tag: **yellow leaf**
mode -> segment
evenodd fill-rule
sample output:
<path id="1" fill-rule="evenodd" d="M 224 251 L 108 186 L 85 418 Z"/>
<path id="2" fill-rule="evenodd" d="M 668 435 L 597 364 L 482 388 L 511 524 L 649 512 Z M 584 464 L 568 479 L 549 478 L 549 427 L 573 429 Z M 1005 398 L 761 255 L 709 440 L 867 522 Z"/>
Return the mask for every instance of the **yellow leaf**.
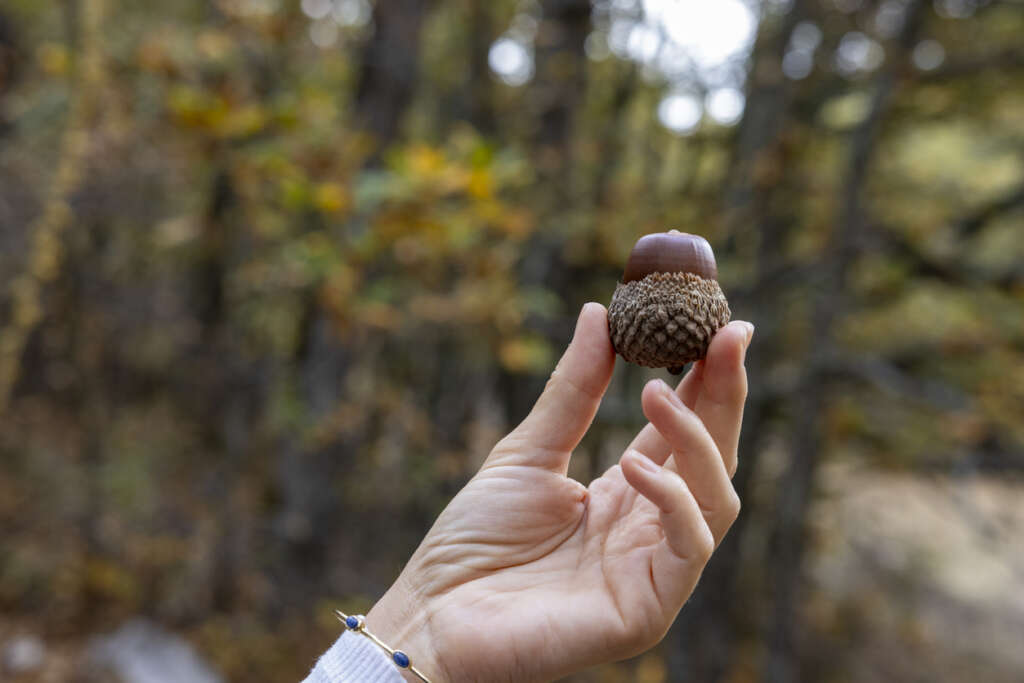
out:
<path id="1" fill-rule="evenodd" d="M 88 587 L 100 595 L 111 599 L 132 602 L 138 595 L 139 585 L 135 576 L 124 568 L 114 563 L 95 558 L 87 560 L 85 575 L 85 582 Z"/>
<path id="2" fill-rule="evenodd" d="M 37 49 L 37 58 L 43 71 L 52 76 L 60 76 L 64 75 L 68 72 L 70 64 L 70 60 L 67 48 L 63 45 L 50 42 L 45 42 Z"/>
<path id="3" fill-rule="evenodd" d="M 359 306 L 357 314 L 359 322 L 368 327 L 377 328 L 384 330 L 395 330 L 401 325 L 401 313 L 391 305 L 381 302 L 369 302 Z"/>
<path id="4" fill-rule="evenodd" d="M 313 203 L 316 208 L 327 213 L 339 213 L 350 206 L 350 199 L 346 188 L 339 183 L 335 182 L 325 182 L 316 186 L 313 193 Z"/>
<path id="5" fill-rule="evenodd" d="M 443 169 L 445 162 L 444 158 L 440 151 L 427 145 L 417 145 L 408 151 L 408 168 L 412 175 L 417 176 L 431 176 L 437 173 Z"/>
<path id="6" fill-rule="evenodd" d="M 257 105 L 248 105 L 239 108 L 227 110 L 224 116 L 218 121 L 217 132 L 220 137 L 227 138 L 245 137 L 258 132 L 265 127 L 268 118 L 266 112 Z"/>
<path id="7" fill-rule="evenodd" d="M 308 198 L 308 187 L 301 179 L 285 177 L 280 180 L 279 187 L 280 197 L 281 201 L 287 208 L 294 209 L 305 206 Z"/>
<path id="8" fill-rule="evenodd" d="M 493 179 L 488 169 L 484 168 L 478 168 L 471 171 L 467 187 L 468 193 L 473 197 L 477 199 L 490 199 L 493 195 Z"/>
<path id="9" fill-rule="evenodd" d="M 234 46 L 233 42 L 230 36 L 225 32 L 211 29 L 202 32 L 196 40 L 196 48 L 200 55 L 211 61 L 221 61 L 231 52 Z"/>
<path id="10" fill-rule="evenodd" d="M 502 344 L 498 354 L 503 366 L 507 369 L 516 372 L 536 372 L 545 370 L 549 367 L 551 360 L 551 351 L 547 343 L 539 339 L 528 337 L 517 337 L 509 340 Z"/>

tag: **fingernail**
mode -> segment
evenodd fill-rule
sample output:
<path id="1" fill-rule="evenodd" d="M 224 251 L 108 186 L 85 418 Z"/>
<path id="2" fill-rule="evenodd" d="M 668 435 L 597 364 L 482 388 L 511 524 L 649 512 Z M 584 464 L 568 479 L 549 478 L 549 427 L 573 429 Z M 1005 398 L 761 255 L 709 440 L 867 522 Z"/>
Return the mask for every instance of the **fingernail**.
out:
<path id="1" fill-rule="evenodd" d="M 746 329 L 746 341 L 744 347 L 745 349 L 748 348 L 751 342 L 755 329 L 754 325 L 751 323 L 746 321 L 742 321 Z"/>
<path id="2" fill-rule="evenodd" d="M 650 473 L 655 474 L 659 472 L 661 468 L 655 463 L 647 457 L 638 451 L 632 449 L 631 455 L 641 469 Z"/>
<path id="3" fill-rule="evenodd" d="M 577 316 L 577 320 L 575 326 L 573 334 L 574 339 L 576 334 L 579 330 L 579 327 L 582 316 L 586 308 L 587 304 L 588 303 L 584 303 L 579 312 Z"/>

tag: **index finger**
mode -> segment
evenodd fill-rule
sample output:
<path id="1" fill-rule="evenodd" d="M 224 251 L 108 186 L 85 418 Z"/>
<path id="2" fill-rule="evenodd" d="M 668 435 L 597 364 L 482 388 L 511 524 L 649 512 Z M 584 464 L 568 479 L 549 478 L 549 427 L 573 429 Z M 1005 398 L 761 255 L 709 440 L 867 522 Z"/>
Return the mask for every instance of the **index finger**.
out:
<path id="1" fill-rule="evenodd" d="M 571 452 L 584 436 L 594 418 L 612 375 L 615 357 L 608 331 L 607 313 L 603 306 L 592 302 L 585 305 L 580 313 L 573 339 L 552 374 L 543 392 L 526 418 L 495 447 L 487 461 L 487 465 L 507 464 L 534 465 L 566 473 Z"/>

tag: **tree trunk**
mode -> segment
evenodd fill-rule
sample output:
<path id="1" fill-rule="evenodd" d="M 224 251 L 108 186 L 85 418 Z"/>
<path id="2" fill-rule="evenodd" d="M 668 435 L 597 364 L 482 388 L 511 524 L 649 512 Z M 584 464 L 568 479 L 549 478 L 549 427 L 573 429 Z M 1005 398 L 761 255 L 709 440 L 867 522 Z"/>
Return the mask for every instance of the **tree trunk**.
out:
<path id="1" fill-rule="evenodd" d="M 359 126 L 373 134 L 379 150 L 394 140 L 399 133 L 402 116 L 412 100 L 418 78 L 420 37 L 423 21 L 432 4 L 425 0 L 379 0 L 375 5 L 373 13 L 374 32 L 363 50 L 361 71 L 356 93 L 355 110 Z"/>
<path id="2" fill-rule="evenodd" d="M 356 538 L 338 538 L 343 517 L 333 486 L 336 473 L 349 462 L 358 444 L 338 441 L 307 446 L 293 435 L 283 446 L 277 465 L 278 479 L 281 483 L 282 506 L 275 521 L 275 532 L 285 543 L 291 557 L 285 568 L 290 574 L 286 583 L 296 588 L 293 599 L 301 599 L 304 587 L 322 585 L 325 573 L 329 568 L 329 545 L 343 546 L 347 543 L 359 543 Z M 367 164 L 376 165 L 380 160 L 380 153 L 399 137 L 401 120 L 412 101 L 418 77 L 419 49 L 422 25 L 432 3 L 415 0 L 378 0 L 373 15 L 374 33 L 365 47 L 354 107 L 359 125 L 374 135 L 375 151 Z M 296 361 L 299 368 L 297 381 L 308 418 L 314 422 L 327 416 L 341 398 L 341 392 L 350 362 L 349 353 L 338 338 L 331 320 L 321 309 L 314 293 L 308 303 L 304 325 L 304 340 Z M 358 534 L 360 529 L 349 527 L 352 534 Z M 300 573 L 290 573 L 293 568 L 302 568 Z"/>
<path id="3" fill-rule="evenodd" d="M 470 27 L 468 76 L 464 94 L 466 112 L 465 116 L 478 132 L 486 136 L 490 136 L 496 133 L 496 126 L 492 80 L 489 65 L 489 55 L 490 47 L 495 38 L 495 24 L 493 7 L 491 3 L 469 0 L 468 19 Z"/>
<path id="4" fill-rule="evenodd" d="M 543 16 L 536 39 L 536 80 L 533 90 L 540 106 L 536 141 L 540 148 L 545 169 L 550 164 L 559 169 L 565 164 L 567 151 L 570 147 L 572 122 L 584 91 L 586 72 L 585 42 L 591 27 L 591 0 L 546 0 L 542 4 Z"/>
<path id="5" fill-rule="evenodd" d="M 784 259 L 782 234 L 790 228 L 790 222 L 779 211 L 778 194 L 785 189 L 758 169 L 784 167 L 789 151 L 783 131 L 788 127 L 793 85 L 782 76 L 781 61 L 794 26 L 808 17 L 808 3 L 798 0 L 774 30 L 761 30 L 753 52 L 747 89 L 747 104 L 737 135 L 733 180 L 724 197 L 729 224 L 726 251 L 734 253 L 736 241 L 754 238 L 758 244 L 751 295 L 730 301 L 738 317 L 748 316 L 758 329 L 747 359 L 750 393 L 745 416 L 738 470 L 733 483 L 745 507 L 706 569 L 698 586 L 670 633 L 669 674 L 671 682 L 698 681 L 711 683 L 728 678 L 744 634 L 756 628 L 751 614 L 743 609 L 745 594 L 740 582 L 741 548 L 752 519 L 759 514 L 749 500 L 751 483 L 769 420 L 772 400 L 763 391 L 781 332 L 771 319 L 757 316 L 758 312 L 771 309 L 772 275 Z"/>
<path id="6" fill-rule="evenodd" d="M 815 475 L 826 445 L 821 422 L 823 407 L 828 404 L 827 351 L 835 346 L 832 337 L 834 323 L 845 308 L 844 283 L 858 250 L 858 235 L 863 230 L 864 219 L 861 199 L 870 162 L 874 154 L 882 123 L 907 54 L 914 44 L 926 6 L 923 0 L 914 0 L 907 6 L 902 32 L 886 69 L 876 76 L 869 114 L 853 131 L 849 145 L 849 156 L 842 185 L 843 195 L 823 254 L 811 322 L 810 355 L 803 378 L 796 391 L 795 439 L 792 457 L 782 478 L 779 495 L 779 520 L 770 549 L 771 587 L 775 603 L 766 638 L 770 650 L 764 680 L 776 683 L 788 683 L 801 680 L 800 613 L 803 562 L 806 548 L 806 521 Z"/>

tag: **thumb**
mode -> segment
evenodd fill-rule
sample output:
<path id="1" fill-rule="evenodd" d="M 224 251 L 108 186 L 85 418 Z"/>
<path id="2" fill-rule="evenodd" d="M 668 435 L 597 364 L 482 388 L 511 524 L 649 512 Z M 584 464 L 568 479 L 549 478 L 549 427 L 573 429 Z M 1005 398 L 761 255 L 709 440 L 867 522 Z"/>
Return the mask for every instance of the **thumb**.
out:
<path id="1" fill-rule="evenodd" d="M 591 423 L 610 380 L 614 364 L 614 353 L 609 336 L 606 308 L 596 303 L 587 303 L 580 313 L 572 341 L 553 372 L 542 394 L 525 420 L 496 446 L 487 464 L 507 464 L 530 465 L 566 472 L 570 453 L 577 446 Z"/>

